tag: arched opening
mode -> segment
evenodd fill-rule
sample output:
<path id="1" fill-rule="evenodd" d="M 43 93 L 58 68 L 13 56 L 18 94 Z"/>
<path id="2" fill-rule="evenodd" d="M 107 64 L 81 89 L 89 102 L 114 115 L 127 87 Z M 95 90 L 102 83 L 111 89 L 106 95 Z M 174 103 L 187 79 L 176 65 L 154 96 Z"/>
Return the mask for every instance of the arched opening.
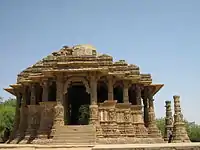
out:
<path id="1" fill-rule="evenodd" d="M 122 87 L 119 85 L 118 85 L 114 87 L 114 100 L 117 100 L 117 103 L 123 103 L 123 87 Z"/>
<path id="2" fill-rule="evenodd" d="M 85 86 L 81 83 L 73 83 L 69 86 L 68 91 L 65 95 L 65 99 L 64 103 L 65 109 L 65 124 L 72 125 L 85 125 L 89 124 L 89 110 L 90 100 L 90 96 L 86 91 L 86 90 Z"/>
<path id="3" fill-rule="evenodd" d="M 48 101 L 56 101 L 56 82 L 54 81 L 53 80 L 50 86 L 49 85 L 49 89 L 48 92 L 49 90 L 48 95 Z"/>
<path id="4" fill-rule="evenodd" d="M 108 100 L 108 89 L 106 83 L 102 81 L 99 81 L 97 87 L 97 103 L 102 103 L 106 100 Z"/>
<path id="5" fill-rule="evenodd" d="M 128 94 L 129 92 L 129 102 L 133 105 L 137 105 L 136 97 L 136 93 L 133 86 L 132 85 L 129 89 Z"/>

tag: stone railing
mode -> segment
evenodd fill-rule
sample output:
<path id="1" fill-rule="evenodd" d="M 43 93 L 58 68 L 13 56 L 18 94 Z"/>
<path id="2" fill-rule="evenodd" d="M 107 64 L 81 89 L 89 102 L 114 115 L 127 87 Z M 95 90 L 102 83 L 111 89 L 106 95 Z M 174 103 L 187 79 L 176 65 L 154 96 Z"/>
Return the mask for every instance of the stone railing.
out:
<path id="1" fill-rule="evenodd" d="M 100 104 L 99 109 L 99 117 L 100 125 L 102 129 L 102 135 L 105 137 L 109 137 L 118 136 L 117 131 L 118 133 L 118 129 L 116 119 L 116 113 L 115 104 L 116 106 L 117 101 L 105 101 L 105 102 Z"/>
<path id="2" fill-rule="evenodd" d="M 131 117 L 132 121 L 131 121 L 133 126 L 135 130 L 135 136 L 138 137 L 146 137 L 148 136 L 148 132 L 145 126 L 144 125 L 143 114 L 142 110 L 142 106 L 140 105 L 131 105 Z"/>
<path id="3" fill-rule="evenodd" d="M 28 127 L 26 131 L 26 137 L 35 137 L 38 129 L 40 125 L 41 109 L 40 105 L 28 105 Z"/>
<path id="4" fill-rule="evenodd" d="M 120 133 L 121 136 L 134 136 L 134 130 L 132 122 L 131 110 L 130 107 L 131 109 L 131 104 L 127 103 L 120 103 L 116 104 L 116 112 L 118 129 Z"/>
<path id="5" fill-rule="evenodd" d="M 43 137 L 45 138 L 49 136 L 50 134 L 53 123 L 54 115 L 54 107 L 56 104 L 56 102 L 40 102 L 41 115 L 40 126 L 38 130 L 38 137 L 42 138 Z"/>
<path id="6" fill-rule="evenodd" d="M 142 109 L 142 106 L 140 105 L 132 105 L 128 103 L 117 103 L 117 101 L 109 101 L 109 100 L 102 103 L 99 106 L 99 119 L 102 130 L 102 135 L 105 137 L 124 136 L 135 137 L 133 136 L 139 137 L 143 137 L 147 136 L 147 130 L 144 125 Z"/>

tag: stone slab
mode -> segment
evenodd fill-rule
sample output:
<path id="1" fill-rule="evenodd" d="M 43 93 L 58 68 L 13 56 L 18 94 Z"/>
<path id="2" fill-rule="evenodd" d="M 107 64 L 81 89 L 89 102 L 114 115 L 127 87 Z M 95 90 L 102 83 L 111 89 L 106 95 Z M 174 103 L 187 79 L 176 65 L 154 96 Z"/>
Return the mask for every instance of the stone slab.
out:
<path id="1" fill-rule="evenodd" d="M 0 150 L 42 150 L 65 150 L 200 150 L 200 143 L 169 143 L 171 144 L 165 143 L 161 143 L 163 144 L 120 144 L 94 145 L 43 145 L 25 144 L 0 144 Z"/>

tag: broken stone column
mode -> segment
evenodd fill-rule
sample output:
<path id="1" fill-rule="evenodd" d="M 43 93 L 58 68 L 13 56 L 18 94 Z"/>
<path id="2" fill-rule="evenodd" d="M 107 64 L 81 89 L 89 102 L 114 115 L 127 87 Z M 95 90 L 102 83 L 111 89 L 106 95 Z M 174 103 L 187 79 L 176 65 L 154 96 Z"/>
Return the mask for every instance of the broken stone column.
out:
<path id="1" fill-rule="evenodd" d="M 171 101 L 165 101 L 166 113 L 165 121 L 165 125 L 164 140 L 167 141 L 168 141 L 169 137 L 169 131 L 173 129 L 173 121 L 172 114 L 171 105 Z"/>
<path id="2" fill-rule="evenodd" d="M 190 140 L 187 134 L 186 127 L 185 129 L 185 124 L 183 118 L 182 111 L 181 113 L 180 100 L 180 96 L 175 95 L 174 97 L 173 95 L 174 103 L 174 119 L 173 134 L 172 142 L 174 143 L 189 142 L 190 142 Z"/>

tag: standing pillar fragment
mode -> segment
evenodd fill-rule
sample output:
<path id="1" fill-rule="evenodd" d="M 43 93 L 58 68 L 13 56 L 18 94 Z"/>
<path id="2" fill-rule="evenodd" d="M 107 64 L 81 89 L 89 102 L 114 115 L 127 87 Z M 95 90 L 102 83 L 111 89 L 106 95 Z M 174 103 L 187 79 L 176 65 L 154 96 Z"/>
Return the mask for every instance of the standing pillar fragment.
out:
<path id="1" fill-rule="evenodd" d="M 180 100 L 180 96 L 175 95 L 174 97 L 173 95 L 174 103 L 174 119 L 173 134 L 172 142 L 175 143 L 186 142 L 190 142 L 190 140 L 187 134 L 186 127 L 185 129 L 185 124 L 183 118 L 182 111 L 181 113 Z"/>
<path id="2" fill-rule="evenodd" d="M 171 107 L 171 101 L 165 101 L 166 112 L 165 123 L 164 139 L 166 141 L 170 140 L 169 139 L 169 131 L 171 130 L 172 132 L 173 124 L 172 112 Z"/>

